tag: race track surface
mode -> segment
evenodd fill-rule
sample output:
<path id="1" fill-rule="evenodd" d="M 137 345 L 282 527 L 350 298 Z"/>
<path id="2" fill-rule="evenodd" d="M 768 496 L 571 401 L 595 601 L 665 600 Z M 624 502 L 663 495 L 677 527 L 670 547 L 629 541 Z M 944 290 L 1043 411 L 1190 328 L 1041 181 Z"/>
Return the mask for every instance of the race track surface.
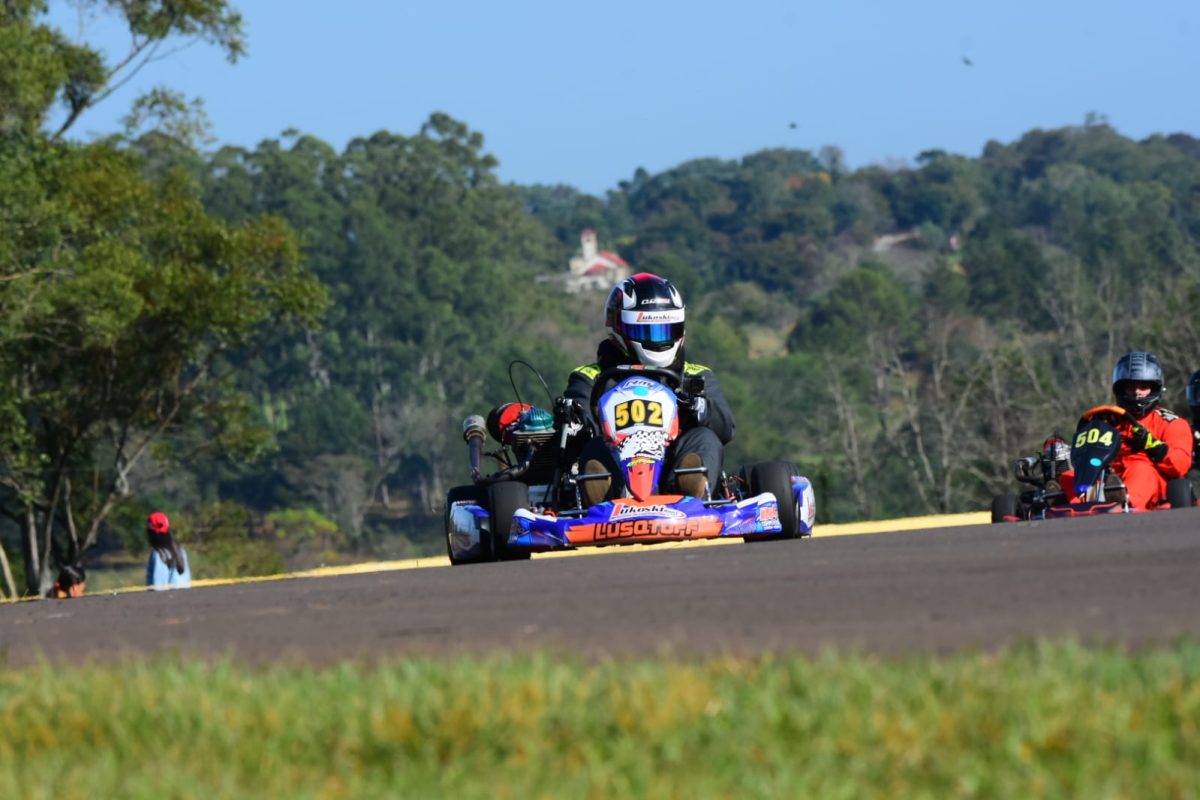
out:
<path id="1" fill-rule="evenodd" d="M 558 558 L 460 568 L 433 568 L 211 587 L 164 593 L 145 592 L 0 605 L 0 659 L 14 665 L 45 659 L 111 658 L 135 654 L 231 655 L 250 662 L 289 660 L 324 663 L 346 658 L 535 649 L 599 656 L 781 652 L 815 652 L 827 647 L 890 654 L 993 647 L 1041 636 L 1140 645 L 1200 635 L 1200 509 L 1156 513 L 810 539 L 803 541 L 658 550 L 642 547 L 600 557 Z"/>

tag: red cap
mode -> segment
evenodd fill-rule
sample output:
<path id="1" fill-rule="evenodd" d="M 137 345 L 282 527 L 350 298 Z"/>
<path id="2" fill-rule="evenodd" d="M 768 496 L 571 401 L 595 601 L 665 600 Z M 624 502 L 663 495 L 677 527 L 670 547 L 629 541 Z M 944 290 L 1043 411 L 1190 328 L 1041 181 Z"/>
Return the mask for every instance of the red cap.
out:
<path id="1" fill-rule="evenodd" d="M 170 530 L 170 524 L 167 516 L 161 512 L 155 512 L 150 514 L 147 520 L 147 529 L 151 532 L 166 535 Z"/>

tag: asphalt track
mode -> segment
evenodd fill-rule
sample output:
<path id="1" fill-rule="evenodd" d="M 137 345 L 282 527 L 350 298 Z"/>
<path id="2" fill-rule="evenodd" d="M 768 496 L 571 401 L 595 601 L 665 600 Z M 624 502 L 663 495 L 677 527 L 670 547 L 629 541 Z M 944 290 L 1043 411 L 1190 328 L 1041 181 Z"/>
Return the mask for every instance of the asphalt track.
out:
<path id="1" fill-rule="evenodd" d="M 284 660 L 323 663 L 349 658 L 378 659 L 414 654 L 545 650 L 594 657 L 812 652 L 828 648 L 889 654 L 985 649 L 1044 636 L 1137 646 L 1200 635 L 1200 509 L 1041 522 L 920 529 L 866 536 L 820 536 L 805 541 L 684 548 L 625 548 L 604 557 L 556 558 L 459 568 L 439 567 L 204 587 L 161 593 L 144 591 L 0 605 L 0 660 L 15 665 L 39 661 L 106 659 L 155 653 L 233 657 L 253 663 Z"/>

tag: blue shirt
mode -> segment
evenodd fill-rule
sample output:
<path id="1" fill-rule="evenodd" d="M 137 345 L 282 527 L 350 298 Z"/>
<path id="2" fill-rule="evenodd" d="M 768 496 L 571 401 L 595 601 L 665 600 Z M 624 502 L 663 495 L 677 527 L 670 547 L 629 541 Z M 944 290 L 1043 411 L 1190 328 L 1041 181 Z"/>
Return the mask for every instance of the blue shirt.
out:
<path id="1" fill-rule="evenodd" d="M 180 546 L 183 568 L 182 573 L 168 566 L 159 556 L 157 550 L 151 549 L 150 556 L 147 567 L 147 586 L 155 591 L 185 588 L 190 588 L 192 580 L 186 550 Z"/>

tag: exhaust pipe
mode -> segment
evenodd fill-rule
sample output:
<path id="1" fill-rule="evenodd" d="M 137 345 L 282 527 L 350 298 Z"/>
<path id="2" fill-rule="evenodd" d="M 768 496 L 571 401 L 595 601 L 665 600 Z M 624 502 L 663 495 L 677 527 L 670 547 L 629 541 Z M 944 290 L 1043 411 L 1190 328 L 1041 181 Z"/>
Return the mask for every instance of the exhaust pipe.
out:
<path id="1" fill-rule="evenodd" d="M 472 415 L 465 418 L 463 425 L 463 437 L 468 446 L 469 461 L 472 479 L 477 481 L 481 476 L 481 464 L 482 448 L 486 435 L 485 419 L 478 415 Z"/>

